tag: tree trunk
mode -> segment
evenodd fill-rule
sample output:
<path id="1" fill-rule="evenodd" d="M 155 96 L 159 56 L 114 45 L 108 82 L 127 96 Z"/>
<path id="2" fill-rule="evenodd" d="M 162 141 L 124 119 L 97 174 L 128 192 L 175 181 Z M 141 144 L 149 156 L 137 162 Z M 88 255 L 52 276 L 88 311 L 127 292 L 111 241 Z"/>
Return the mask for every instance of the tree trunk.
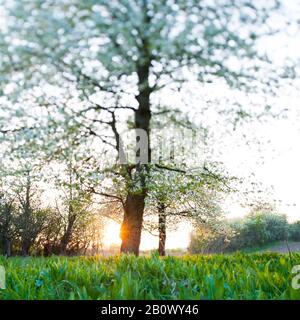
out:
<path id="1" fill-rule="evenodd" d="M 141 37 L 142 46 L 139 53 L 140 57 L 136 64 L 137 68 L 138 84 L 138 94 L 135 96 L 138 103 L 138 108 L 134 114 L 134 125 L 135 129 L 142 129 L 147 134 L 148 142 L 146 148 L 147 149 L 142 151 L 147 153 L 146 163 L 140 162 L 141 150 L 139 150 L 139 136 L 136 140 L 136 171 L 132 177 L 131 175 L 131 180 L 134 190 L 140 190 L 139 194 L 129 189 L 124 206 L 124 217 L 121 229 L 121 237 L 122 241 L 121 248 L 121 252 L 128 253 L 139 254 L 139 248 L 141 237 L 145 200 L 147 193 L 146 176 L 148 172 L 148 165 L 151 161 L 150 134 L 151 109 L 150 100 L 150 96 L 152 89 L 149 83 L 149 79 L 152 57 L 149 41 L 146 36 Z M 145 27 L 150 24 L 151 19 L 147 12 L 149 12 L 146 1 L 144 4 L 144 23 Z"/>
<path id="2" fill-rule="evenodd" d="M 11 244 L 11 240 L 7 238 L 6 240 L 5 238 L 5 241 L 4 254 L 8 257 L 12 256 L 11 255 L 11 246 L 12 248 Z"/>
<path id="3" fill-rule="evenodd" d="M 67 249 L 67 247 L 71 239 L 73 231 L 73 229 L 76 219 L 76 214 L 75 214 L 73 206 L 71 202 L 73 199 L 72 179 L 72 175 L 70 174 L 69 196 L 69 201 L 70 201 L 68 209 L 68 221 L 67 226 L 60 242 L 60 254 L 66 255 Z"/>
<path id="4" fill-rule="evenodd" d="M 27 240 L 23 240 L 22 244 L 22 248 L 21 250 L 22 256 L 27 256 L 29 255 L 29 251 L 31 246 L 31 242 Z"/>
<path id="5" fill-rule="evenodd" d="M 26 173 L 27 177 L 25 189 L 25 197 L 24 202 L 22 201 L 22 225 L 22 230 L 23 228 L 21 239 L 22 237 L 21 252 L 22 256 L 28 256 L 31 245 L 32 245 L 31 236 L 32 218 L 31 220 L 32 215 L 31 200 L 32 200 L 31 187 L 32 187 L 31 182 L 31 173 L 28 169 Z"/>
<path id="6" fill-rule="evenodd" d="M 70 232 L 67 231 L 63 236 L 60 244 L 60 254 L 65 255 L 66 255 L 67 248 L 70 237 Z"/>
<path id="7" fill-rule="evenodd" d="M 73 224 L 74 226 L 75 219 L 72 218 L 69 222 L 66 230 L 61 240 L 60 245 L 60 253 L 64 255 L 65 255 L 67 251 L 67 247 L 71 238 L 73 229 Z"/>
<path id="8" fill-rule="evenodd" d="M 12 241 L 11 240 L 10 236 L 6 235 L 8 234 L 3 234 L 1 238 L 1 248 L 3 249 L 2 253 L 0 253 L 1 254 L 3 254 L 3 255 L 8 257 L 11 256 Z"/>
<path id="9" fill-rule="evenodd" d="M 159 223 L 158 227 L 159 231 L 159 244 L 158 251 L 160 256 L 165 256 L 165 252 L 166 236 L 166 216 L 165 207 L 163 203 L 160 203 L 158 206 L 159 219 Z"/>
<path id="10" fill-rule="evenodd" d="M 128 194 L 126 200 L 124 207 L 124 217 L 123 222 L 121 228 L 121 240 L 122 238 L 121 251 L 123 253 L 132 253 L 138 256 L 139 254 L 139 248 L 140 244 L 142 227 L 143 219 L 143 215 L 145 203 L 145 195 L 133 194 Z"/>

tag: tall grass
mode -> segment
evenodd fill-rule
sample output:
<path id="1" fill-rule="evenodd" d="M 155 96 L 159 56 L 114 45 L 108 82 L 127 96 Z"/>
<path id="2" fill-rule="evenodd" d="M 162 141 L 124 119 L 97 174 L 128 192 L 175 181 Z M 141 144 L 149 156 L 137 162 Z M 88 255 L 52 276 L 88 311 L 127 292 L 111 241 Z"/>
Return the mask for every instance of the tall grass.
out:
<path id="1" fill-rule="evenodd" d="M 246 254 L 239 253 L 231 255 L 194 256 L 158 258 L 155 254 L 150 257 L 118 256 L 105 258 L 97 257 L 75 257 L 27 258 L 15 257 L 7 259 L 0 256 L 0 262 L 6 269 L 7 288 L 0 291 L 0 299 L 300 299 L 300 290 L 295 290 L 291 288 L 292 277 L 291 270 L 294 265 L 300 264 L 300 254 L 293 254 L 292 259 L 287 255 L 282 255 L 273 253 L 259 254 Z"/>

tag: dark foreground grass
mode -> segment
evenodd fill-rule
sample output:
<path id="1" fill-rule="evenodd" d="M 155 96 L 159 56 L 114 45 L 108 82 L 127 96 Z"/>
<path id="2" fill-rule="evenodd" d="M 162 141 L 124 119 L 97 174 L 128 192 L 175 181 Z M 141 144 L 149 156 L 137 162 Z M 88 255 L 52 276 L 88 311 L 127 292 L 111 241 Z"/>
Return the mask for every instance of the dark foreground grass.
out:
<path id="1" fill-rule="evenodd" d="M 300 299 L 300 290 L 294 290 L 291 286 L 293 275 L 291 271 L 293 266 L 300 264 L 300 254 L 295 254 L 291 256 L 272 253 L 260 254 L 244 254 L 239 253 L 231 255 L 194 256 L 160 258 L 155 255 L 148 257 L 118 256 L 106 258 L 96 257 L 77 257 L 25 258 L 17 257 L 6 259 L 0 256 L 0 264 L 6 268 L 6 289 L 0 291 L 0 299 Z"/>

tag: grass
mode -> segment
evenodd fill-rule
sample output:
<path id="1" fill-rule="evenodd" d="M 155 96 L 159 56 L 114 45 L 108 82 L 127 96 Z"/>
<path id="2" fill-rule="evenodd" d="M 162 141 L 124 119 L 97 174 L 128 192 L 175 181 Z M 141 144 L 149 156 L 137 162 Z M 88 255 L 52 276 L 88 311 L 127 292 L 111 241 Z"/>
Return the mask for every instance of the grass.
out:
<path id="1" fill-rule="evenodd" d="M 149 257 L 118 256 L 105 258 L 97 257 L 73 257 L 27 258 L 15 257 L 7 259 L 0 256 L 0 264 L 6 268 L 6 289 L 0 291 L 0 299 L 300 299 L 300 290 L 295 290 L 291 288 L 292 277 L 291 270 L 294 265 L 300 264 L 300 254 L 293 254 L 292 259 L 287 255 L 273 253 L 253 254 L 238 253 L 230 255 L 192 256 L 159 258 L 156 254 Z"/>

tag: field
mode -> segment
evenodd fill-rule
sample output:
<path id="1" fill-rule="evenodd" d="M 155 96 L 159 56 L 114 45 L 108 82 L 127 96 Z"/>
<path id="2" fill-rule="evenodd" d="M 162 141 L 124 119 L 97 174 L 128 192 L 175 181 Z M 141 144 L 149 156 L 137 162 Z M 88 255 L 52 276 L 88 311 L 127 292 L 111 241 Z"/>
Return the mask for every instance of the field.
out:
<path id="1" fill-rule="evenodd" d="M 159 258 L 156 254 L 149 257 L 118 256 L 105 258 L 97 257 L 75 257 L 27 258 L 15 257 L 7 259 L 0 257 L 0 264 L 6 268 L 6 289 L 0 291 L 0 299 L 300 299 L 300 290 L 295 290 L 291 288 L 292 277 L 291 270 L 294 265 L 300 264 L 300 254 L 294 254 L 290 256 L 273 253 L 257 254 L 246 254 L 239 253 L 232 255 L 192 256 Z"/>

